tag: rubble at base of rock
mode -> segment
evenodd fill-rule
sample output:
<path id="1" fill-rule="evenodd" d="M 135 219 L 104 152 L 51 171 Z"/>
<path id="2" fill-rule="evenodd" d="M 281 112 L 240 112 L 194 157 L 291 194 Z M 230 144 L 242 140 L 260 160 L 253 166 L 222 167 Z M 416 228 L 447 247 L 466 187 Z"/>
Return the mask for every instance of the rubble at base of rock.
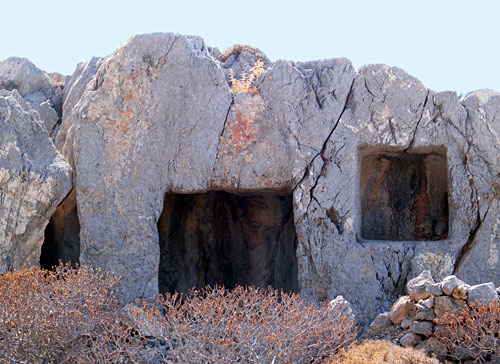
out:
<path id="1" fill-rule="evenodd" d="M 463 310 L 478 303 L 498 302 L 499 298 L 493 282 L 469 286 L 454 276 L 447 276 L 440 282 L 434 283 L 429 271 L 423 271 L 414 281 L 406 286 L 407 290 L 413 290 L 415 281 L 422 282 L 422 290 L 432 286 L 429 290 L 439 294 L 433 294 L 425 301 L 410 301 L 415 308 L 406 311 L 404 317 L 400 317 L 396 324 L 388 320 L 386 325 L 381 325 L 379 317 L 397 316 L 401 306 L 396 303 L 402 300 L 407 301 L 411 296 L 403 296 L 394 304 L 391 311 L 379 314 L 364 334 L 362 338 L 388 338 L 399 345 L 423 348 L 434 355 L 437 345 L 431 345 L 433 340 L 432 336 L 438 320 L 446 314 L 452 314 L 459 316 Z M 466 286 L 471 288 L 463 291 L 458 297 L 453 297 L 453 293 L 456 287 Z M 420 315 L 427 310 L 428 316 Z"/>

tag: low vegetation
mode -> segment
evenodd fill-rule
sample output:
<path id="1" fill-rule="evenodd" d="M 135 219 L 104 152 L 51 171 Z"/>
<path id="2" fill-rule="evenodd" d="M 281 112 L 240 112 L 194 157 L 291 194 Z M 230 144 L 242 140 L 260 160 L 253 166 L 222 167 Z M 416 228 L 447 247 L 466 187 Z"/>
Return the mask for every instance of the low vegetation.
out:
<path id="1" fill-rule="evenodd" d="M 500 302 L 492 302 L 487 304 L 476 305 L 472 308 L 467 308 L 458 315 L 449 313 L 438 319 L 435 332 L 436 342 L 442 351 L 447 352 L 449 357 L 454 360 L 461 362 L 471 360 L 477 363 L 500 363 Z"/>
<path id="2" fill-rule="evenodd" d="M 0 275 L 0 363 L 276 363 L 319 363 L 335 356 L 340 350 L 349 346 L 356 336 L 356 325 L 342 316 L 340 310 L 326 303 L 321 305 L 307 304 L 299 295 L 280 293 L 273 289 L 241 288 L 227 290 L 221 287 L 208 289 L 188 295 L 166 295 L 121 309 L 117 296 L 119 279 L 86 266 L 76 269 L 61 265 L 53 271 L 33 269 Z"/>
<path id="3" fill-rule="evenodd" d="M 404 348 L 397 346 L 386 340 L 367 340 L 358 345 L 354 344 L 347 351 L 343 351 L 327 364 L 439 364 L 440 362 L 436 359 L 428 357 L 423 351 L 410 348 Z"/>

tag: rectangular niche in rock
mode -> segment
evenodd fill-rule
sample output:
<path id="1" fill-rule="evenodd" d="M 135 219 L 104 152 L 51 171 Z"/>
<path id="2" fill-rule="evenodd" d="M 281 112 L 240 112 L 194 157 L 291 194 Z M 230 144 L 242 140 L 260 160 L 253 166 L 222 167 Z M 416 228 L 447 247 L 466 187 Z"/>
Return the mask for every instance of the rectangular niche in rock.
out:
<path id="1" fill-rule="evenodd" d="M 158 222 L 160 249 L 159 288 L 160 293 L 187 292 L 192 288 L 200 289 L 208 285 L 223 285 L 228 288 L 233 288 L 237 285 L 252 285 L 264 288 L 269 286 L 289 292 L 298 292 L 296 248 L 297 241 L 293 218 L 292 195 L 259 195 L 245 196 L 216 191 L 199 194 L 168 194 L 165 199 L 163 211 Z"/>
<path id="2" fill-rule="evenodd" d="M 446 239 L 448 235 L 449 219 L 448 196 L 448 181 L 446 149 L 442 147 L 426 147 L 404 152 L 385 148 L 363 148 L 359 152 L 360 190 L 361 224 L 361 238 L 367 240 L 418 241 L 429 241 Z"/>

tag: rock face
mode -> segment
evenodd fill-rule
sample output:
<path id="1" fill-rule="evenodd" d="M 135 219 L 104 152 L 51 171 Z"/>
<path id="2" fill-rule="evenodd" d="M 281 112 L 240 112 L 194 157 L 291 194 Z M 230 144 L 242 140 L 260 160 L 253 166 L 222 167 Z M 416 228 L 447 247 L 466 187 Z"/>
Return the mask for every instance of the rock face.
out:
<path id="1" fill-rule="evenodd" d="M 379 312 L 388 311 L 410 280 L 426 269 L 437 281 L 454 273 L 458 279 L 440 287 L 429 282 L 417 287 L 418 299 L 450 292 L 459 287 L 458 277 L 476 285 L 485 279 L 500 285 L 499 236 L 500 162 L 500 124 L 496 116 L 500 108 L 500 94 L 482 89 L 460 97 L 449 91 L 435 93 L 399 68 L 371 64 L 356 71 L 346 58 L 300 63 L 285 61 L 272 62 L 255 48 L 239 46 L 222 53 L 206 46 L 202 38 L 160 33 L 135 36 L 107 58 L 91 58 L 66 79 L 59 106 L 44 90 L 58 88 L 43 79 L 56 77 L 32 70 L 26 81 L 17 69 L 32 69 L 25 61 L 10 61 L 0 66 L 3 87 L 17 88 L 35 106 L 51 131 L 57 147 L 75 171 L 75 190 L 54 216 L 46 233 L 51 260 L 61 256 L 90 262 L 123 276 L 123 299 L 128 301 L 163 290 L 182 289 L 210 282 L 268 284 L 300 293 L 310 300 L 331 300 L 340 294 L 349 301 L 360 325 L 368 325 Z M 464 298 L 470 288 L 462 285 L 453 297 Z M 247 208 L 247 197 L 266 207 Z M 54 127 L 54 114 L 46 107 L 51 107 L 59 117 Z M 424 309 L 419 317 L 431 317 Z"/>
<path id="2" fill-rule="evenodd" d="M 44 238 L 44 229 L 59 203 L 72 188 L 72 173 L 70 167 L 61 155 L 57 152 L 39 118 L 38 114 L 22 99 L 17 90 L 11 92 L 0 89 L 0 246 L 0 273 L 39 264 L 42 245 Z"/>
<path id="3" fill-rule="evenodd" d="M 52 137 L 54 130 L 57 124 L 61 119 L 62 97 L 62 85 L 59 74 L 48 74 L 38 69 L 35 65 L 25 58 L 11 57 L 0 63 L 0 89 L 12 90 L 16 89 L 23 98 L 30 104 L 31 108 L 37 111 L 44 126 Z"/>

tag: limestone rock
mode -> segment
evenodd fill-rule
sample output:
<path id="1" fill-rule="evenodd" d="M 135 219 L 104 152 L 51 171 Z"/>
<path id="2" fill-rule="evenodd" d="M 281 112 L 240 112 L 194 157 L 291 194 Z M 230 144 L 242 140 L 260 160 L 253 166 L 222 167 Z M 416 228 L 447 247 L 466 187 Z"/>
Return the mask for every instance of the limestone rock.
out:
<path id="1" fill-rule="evenodd" d="M 445 277 L 441 283 L 441 288 L 444 294 L 449 295 L 451 295 L 454 289 L 458 286 L 465 283 L 452 274 L 451 276 L 449 276 Z"/>
<path id="2" fill-rule="evenodd" d="M 434 326 L 434 324 L 430 322 L 424 321 L 414 321 L 413 325 L 413 329 L 412 329 L 414 334 L 420 334 L 418 335 L 428 336 L 432 335 Z"/>
<path id="3" fill-rule="evenodd" d="M 380 65 L 369 65 L 358 70 L 346 104 L 337 126 L 326 143 L 321 155 L 312 160 L 302 180 L 294 190 L 295 218 L 298 240 L 299 283 L 302 295 L 322 299 L 341 294 L 349 300 L 359 322 L 366 324 L 372 320 L 378 312 L 386 311 L 403 291 L 409 277 L 417 276 L 424 270 L 429 270 L 433 276 L 440 278 L 452 273 L 456 254 L 467 241 L 474 223 L 470 186 L 463 161 L 467 151 L 466 128 L 467 115 L 455 92 L 434 93 L 426 89 L 422 83 L 399 69 Z M 423 210 L 412 210 L 410 206 L 417 206 L 416 201 L 432 201 L 433 206 L 424 204 Z M 417 176 L 419 188 L 411 189 L 412 184 L 407 177 L 412 175 Z M 431 181 L 432 189 L 426 189 L 426 181 Z M 417 244 L 415 240 L 429 240 L 424 244 Z M 395 205 L 389 201 L 407 201 Z"/>
<path id="4" fill-rule="evenodd" d="M 420 300 L 418 303 L 429 309 L 431 309 L 434 305 L 435 299 L 431 297 L 425 300 Z"/>
<path id="5" fill-rule="evenodd" d="M 334 310 L 338 310 L 341 315 L 346 317 L 346 319 L 355 323 L 356 319 L 351 307 L 349 303 L 343 296 L 339 295 L 334 300 L 330 301 L 330 305 Z"/>
<path id="6" fill-rule="evenodd" d="M 500 230 L 500 192 L 500 183 L 498 174 L 500 162 L 500 124 L 496 115 L 500 112 L 500 93 L 490 90 L 478 90 L 461 97 L 460 102 L 467 111 L 467 121 L 468 127 L 467 138 L 471 147 L 467 155 L 467 169 L 471 179 L 471 184 L 477 197 L 473 207 L 475 212 L 472 218 L 475 228 L 473 238 L 461 251 L 461 258 L 457 262 L 456 274 L 471 284 L 479 284 L 486 281 L 491 281 L 500 284 Z"/>
<path id="7" fill-rule="evenodd" d="M 382 333 L 388 329 L 393 326 L 393 325 L 389 317 L 389 312 L 385 312 L 376 316 L 372 323 L 369 326 L 366 332 L 369 335 L 379 334 Z"/>
<path id="8" fill-rule="evenodd" d="M 414 316 L 413 316 L 415 320 L 422 321 L 430 321 L 434 320 L 435 316 L 435 315 L 432 309 L 428 309 L 424 310 L 420 310 L 416 312 Z"/>
<path id="9" fill-rule="evenodd" d="M 0 63 L 0 78 L 1 82 L 0 87 L 9 90 L 17 89 L 20 95 L 23 97 L 31 93 L 38 91 L 50 83 L 50 78 L 42 71 L 26 58 L 10 57 Z"/>
<path id="10" fill-rule="evenodd" d="M 495 301 L 498 301 L 498 295 L 495 289 L 495 286 L 493 282 L 485 283 L 477 285 L 471 287 L 468 293 L 468 302 L 469 306 L 477 304 L 484 304 Z"/>
<path id="11" fill-rule="evenodd" d="M 50 76 L 38 68 L 31 62 L 25 58 L 11 57 L 0 63 L 0 89 L 5 89 L 10 90 L 17 89 L 20 94 L 30 105 L 35 110 L 37 110 L 44 125 L 50 135 L 60 118 L 62 102 L 62 93 L 60 85 L 53 85 L 54 81 Z"/>
<path id="12" fill-rule="evenodd" d="M 123 297 L 125 301 L 153 295 L 158 292 L 158 272 L 160 254 L 156 224 L 163 208 L 163 200 L 167 191 L 200 192 L 207 191 L 216 156 L 218 143 L 232 99 L 223 71 L 211 58 L 202 38 L 156 33 L 132 37 L 122 48 L 103 61 L 72 111 L 67 131 L 57 144 L 75 167 L 77 206 L 81 229 L 81 261 L 89 261 L 122 277 Z M 85 69 L 78 69 L 70 82 L 85 74 Z M 66 103 L 79 99 L 67 94 Z M 81 86 L 74 83 L 76 95 Z"/>
<path id="13" fill-rule="evenodd" d="M 409 313 L 414 307 L 414 303 L 409 296 L 402 296 L 394 303 L 391 310 L 389 314 L 389 318 L 393 324 L 398 325 L 404 320 Z"/>
<path id="14" fill-rule="evenodd" d="M 459 316 L 463 310 L 467 308 L 467 304 L 463 300 L 459 300 L 452 298 L 448 296 L 435 297 L 434 312 L 437 318 L 441 318 L 446 313 L 453 314 Z"/>
<path id="15" fill-rule="evenodd" d="M 429 271 L 423 271 L 420 275 L 414 278 L 407 283 L 406 287 L 407 291 L 411 298 L 411 299 L 415 301 L 424 300 L 430 297 L 432 295 L 427 292 L 426 288 L 430 285 L 435 283 Z"/>
<path id="16" fill-rule="evenodd" d="M 271 66 L 261 75 L 256 84 L 256 91 L 248 94 L 241 93 L 234 95 L 234 103 L 231 107 L 219 145 L 211 183 L 212 188 L 232 191 L 265 190 L 292 190 L 302 178 L 305 170 L 310 163 L 320 152 L 328 136 L 335 127 L 344 107 L 354 76 L 354 70 L 348 59 L 334 59 L 315 62 L 299 63 L 279 61 Z"/>
<path id="17" fill-rule="evenodd" d="M 434 296 L 441 296 L 443 293 L 440 283 L 434 283 L 436 284 L 432 284 L 426 287 L 426 291 L 430 294 Z"/>
<path id="18" fill-rule="evenodd" d="M 423 340 L 422 339 L 419 335 L 418 335 L 414 333 L 408 333 L 401 337 L 399 341 L 401 346 L 406 347 L 414 347 Z"/>
<path id="19" fill-rule="evenodd" d="M 61 155 L 57 152 L 39 118 L 39 114 L 32 110 L 28 104 L 21 98 L 17 90 L 11 92 L 0 89 L 0 160 L 0 222 L 0 272 L 39 265 L 41 248 L 44 238 L 44 229 L 57 206 L 72 188 L 72 175 L 71 168 Z"/>
<path id="20" fill-rule="evenodd" d="M 467 300 L 468 294 L 471 288 L 471 286 L 466 284 L 459 284 L 452 292 L 452 297 L 458 299 Z"/>
<path id="21" fill-rule="evenodd" d="M 413 324 L 413 320 L 409 319 L 406 319 L 402 321 L 400 325 L 401 327 L 402 328 L 406 330 L 412 330 Z"/>

